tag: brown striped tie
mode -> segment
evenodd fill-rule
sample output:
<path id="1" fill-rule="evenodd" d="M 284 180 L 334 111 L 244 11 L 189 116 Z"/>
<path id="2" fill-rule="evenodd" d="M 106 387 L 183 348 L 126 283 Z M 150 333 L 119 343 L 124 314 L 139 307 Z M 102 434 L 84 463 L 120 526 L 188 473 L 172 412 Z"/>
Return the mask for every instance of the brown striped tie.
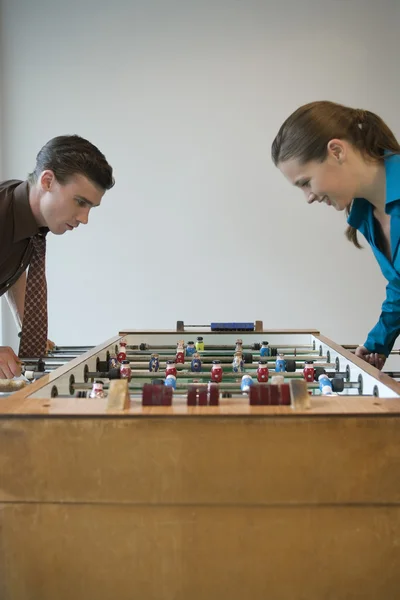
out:
<path id="1" fill-rule="evenodd" d="M 28 273 L 25 297 L 24 315 L 23 319 L 21 339 L 19 353 L 19 357 L 36 357 L 43 356 L 46 352 L 47 336 L 48 330 L 47 307 L 47 287 L 45 269 L 46 237 L 42 234 L 37 234 L 32 238 L 33 246 L 33 252 Z"/>

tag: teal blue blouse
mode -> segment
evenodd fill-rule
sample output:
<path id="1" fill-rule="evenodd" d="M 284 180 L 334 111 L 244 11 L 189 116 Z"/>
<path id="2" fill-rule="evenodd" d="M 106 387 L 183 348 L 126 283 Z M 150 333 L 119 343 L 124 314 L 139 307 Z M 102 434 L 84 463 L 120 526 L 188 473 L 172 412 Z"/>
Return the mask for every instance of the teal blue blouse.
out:
<path id="1" fill-rule="evenodd" d="M 378 239 L 372 205 L 365 198 L 355 198 L 348 218 L 348 223 L 362 233 L 372 249 L 384 276 L 388 282 L 386 289 L 386 298 L 382 305 L 381 314 L 378 322 L 370 332 L 364 345 L 370 352 L 377 352 L 388 356 L 400 332 L 400 253 L 399 249 L 400 233 L 400 155 L 392 155 L 385 158 L 386 182 L 386 213 L 391 216 L 390 227 L 391 261 L 377 247 Z"/>

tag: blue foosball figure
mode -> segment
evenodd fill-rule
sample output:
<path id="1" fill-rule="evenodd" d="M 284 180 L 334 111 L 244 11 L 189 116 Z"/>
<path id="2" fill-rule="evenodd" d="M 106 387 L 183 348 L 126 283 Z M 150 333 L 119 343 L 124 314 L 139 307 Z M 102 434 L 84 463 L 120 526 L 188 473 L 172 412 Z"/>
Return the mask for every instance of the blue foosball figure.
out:
<path id="1" fill-rule="evenodd" d="M 270 356 L 270 351 L 269 344 L 267 341 L 263 341 L 260 350 L 260 355 L 261 357 Z"/>
<path id="2" fill-rule="evenodd" d="M 159 371 L 159 358 L 157 354 L 152 354 L 149 363 L 149 371 L 151 372 L 155 372 Z"/>
<path id="3" fill-rule="evenodd" d="M 176 389 L 176 378 L 175 376 L 171 374 L 172 375 L 167 375 L 164 385 L 167 386 L 172 387 L 175 391 Z"/>
<path id="4" fill-rule="evenodd" d="M 196 350 L 195 345 L 193 341 L 188 341 L 185 352 L 187 357 L 193 356 L 196 352 Z"/>
<path id="5" fill-rule="evenodd" d="M 119 366 L 119 365 L 118 361 L 116 357 L 110 357 L 108 364 L 108 366 L 109 370 L 118 368 Z"/>
<path id="6" fill-rule="evenodd" d="M 232 364 L 232 371 L 236 373 L 240 373 L 244 372 L 244 365 L 243 356 L 241 352 L 235 352 Z"/>
<path id="7" fill-rule="evenodd" d="M 195 353 L 193 356 L 191 363 L 191 371 L 194 372 L 201 372 L 202 364 L 200 357 L 198 353 Z"/>
<path id="8" fill-rule="evenodd" d="M 242 377 L 241 384 L 241 391 L 245 393 L 248 392 L 249 392 L 250 388 L 253 384 L 254 383 L 253 378 L 249 375 L 245 375 Z"/>
<path id="9" fill-rule="evenodd" d="M 283 354 L 279 354 L 276 360 L 276 364 L 275 369 L 276 372 L 285 372 L 286 370 L 286 361 Z"/>
<path id="10" fill-rule="evenodd" d="M 333 394 L 332 382 L 326 374 L 321 374 L 318 378 L 319 384 L 319 388 L 321 392 L 321 394 L 325 395 L 329 395 Z"/>

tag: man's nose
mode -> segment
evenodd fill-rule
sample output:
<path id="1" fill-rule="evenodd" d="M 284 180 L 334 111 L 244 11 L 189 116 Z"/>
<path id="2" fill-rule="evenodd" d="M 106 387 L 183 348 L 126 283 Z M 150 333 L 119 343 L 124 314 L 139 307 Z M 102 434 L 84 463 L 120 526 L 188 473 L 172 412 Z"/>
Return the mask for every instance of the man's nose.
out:
<path id="1" fill-rule="evenodd" d="M 88 211 L 84 211 L 79 214 L 78 219 L 79 223 L 86 224 L 88 223 L 88 219 L 89 215 Z"/>

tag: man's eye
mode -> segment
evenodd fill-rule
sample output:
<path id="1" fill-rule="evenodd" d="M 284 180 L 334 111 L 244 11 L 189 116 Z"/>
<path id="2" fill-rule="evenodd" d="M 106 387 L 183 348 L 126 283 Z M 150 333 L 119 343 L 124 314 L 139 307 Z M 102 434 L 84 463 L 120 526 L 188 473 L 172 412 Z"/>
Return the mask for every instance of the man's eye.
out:
<path id="1" fill-rule="evenodd" d="M 311 181 L 307 181 L 302 183 L 302 187 L 308 187 L 310 182 Z"/>
<path id="2" fill-rule="evenodd" d="M 81 199 L 77 199 L 77 202 L 79 206 L 84 207 L 88 204 L 83 200 Z"/>

